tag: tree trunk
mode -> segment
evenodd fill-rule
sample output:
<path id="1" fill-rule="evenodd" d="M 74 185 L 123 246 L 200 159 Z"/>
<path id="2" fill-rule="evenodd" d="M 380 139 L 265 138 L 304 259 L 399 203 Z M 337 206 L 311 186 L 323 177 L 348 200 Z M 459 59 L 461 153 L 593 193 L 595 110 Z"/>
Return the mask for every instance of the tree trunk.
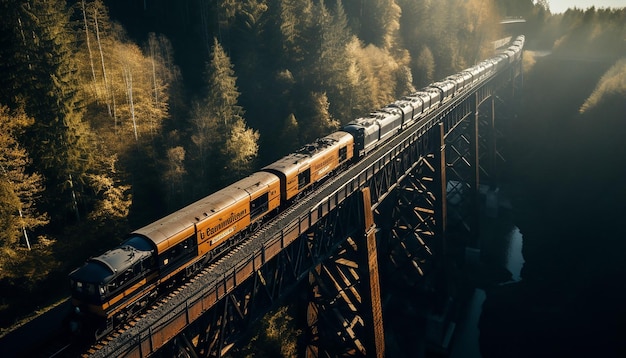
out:
<path id="1" fill-rule="evenodd" d="M 113 116 L 111 108 L 111 99 L 112 95 L 111 91 L 107 77 L 107 73 L 105 65 L 104 56 L 102 46 L 99 29 L 98 20 L 98 13 L 97 9 L 94 9 L 94 14 L 93 14 L 96 36 L 100 54 L 101 64 L 104 79 L 105 89 L 107 96 L 107 102 L 106 100 L 109 116 Z"/>
<path id="2" fill-rule="evenodd" d="M 90 39 L 87 19 L 85 7 L 85 2 L 86 1 L 82 0 L 81 5 L 82 5 L 82 9 L 84 25 L 85 30 L 86 42 L 89 58 L 92 75 L 93 82 L 96 95 L 96 99 L 98 99 L 97 82 L 94 64 L 92 52 L 90 44 Z"/>
<path id="3" fill-rule="evenodd" d="M 137 126 L 136 122 L 134 105 L 133 98 L 133 84 L 132 73 L 131 69 L 124 65 L 124 80 L 126 85 L 127 93 L 127 98 L 129 106 L 129 110 L 130 112 L 133 125 L 134 134 L 136 142 L 138 142 L 138 137 Z"/>

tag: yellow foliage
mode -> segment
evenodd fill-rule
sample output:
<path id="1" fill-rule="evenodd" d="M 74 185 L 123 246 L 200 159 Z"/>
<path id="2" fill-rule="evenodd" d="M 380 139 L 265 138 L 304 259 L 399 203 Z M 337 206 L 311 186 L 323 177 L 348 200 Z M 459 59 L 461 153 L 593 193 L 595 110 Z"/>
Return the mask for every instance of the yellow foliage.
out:
<path id="1" fill-rule="evenodd" d="M 581 107 L 579 111 L 583 113 L 593 108 L 599 104 L 604 97 L 610 94 L 621 93 L 626 98 L 626 58 L 623 58 L 614 65 L 603 75 L 594 91 Z"/>
<path id="2" fill-rule="evenodd" d="M 522 64 L 524 73 L 529 73 L 530 71 L 536 63 L 535 53 L 531 51 L 524 51 L 523 54 L 523 59 Z"/>
<path id="3" fill-rule="evenodd" d="M 247 167 L 251 160 L 252 160 L 257 156 L 258 148 L 259 133 L 253 129 L 247 128 L 244 119 L 239 118 L 233 123 L 229 138 L 226 140 L 225 153 L 229 156 L 232 167 L 237 168 Z"/>
<path id="4" fill-rule="evenodd" d="M 289 316 L 287 312 L 288 308 L 286 305 L 277 310 L 277 312 L 269 317 L 267 321 L 267 328 L 266 332 L 268 339 L 275 340 L 280 342 L 281 352 L 282 356 L 285 357 L 296 356 L 297 352 L 297 344 L 295 340 L 285 340 L 285 332 L 293 332 L 293 318 Z"/>
<path id="5" fill-rule="evenodd" d="M 371 107 L 379 107 L 392 101 L 396 96 L 394 82 L 397 72 L 402 67 L 389 51 L 370 44 L 365 47 L 355 38 L 348 44 L 347 49 L 348 57 L 354 61 L 350 70 L 353 75 L 361 77 L 361 86 L 366 86 L 367 90 L 365 92 L 370 94 L 369 98 L 374 101 Z"/>
<path id="6" fill-rule="evenodd" d="M 296 357 L 298 352 L 298 348 L 297 344 L 298 338 L 303 332 L 295 327 L 294 319 L 289 312 L 289 306 L 282 306 L 276 310 L 266 314 L 262 320 L 254 329 L 257 332 L 246 345 L 237 351 L 233 357 L 244 357 L 248 358 L 257 357 Z"/>

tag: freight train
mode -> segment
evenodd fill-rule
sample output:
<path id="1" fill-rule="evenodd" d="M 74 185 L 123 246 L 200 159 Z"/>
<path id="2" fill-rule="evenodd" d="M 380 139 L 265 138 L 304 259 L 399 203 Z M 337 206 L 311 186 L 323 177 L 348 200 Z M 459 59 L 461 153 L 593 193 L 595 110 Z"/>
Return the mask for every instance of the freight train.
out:
<path id="1" fill-rule="evenodd" d="M 354 119 L 338 131 L 318 139 L 251 175 L 131 233 L 120 245 L 100 255 L 88 259 L 84 264 L 69 274 L 71 291 L 72 313 L 69 321 L 72 332 L 96 332 L 96 337 L 100 337 L 151 303 L 171 286 L 195 274 L 210 262 L 252 232 L 266 220 L 287 207 L 319 182 L 356 161 L 399 132 L 415 124 L 432 111 L 467 89 L 520 60 L 524 43 L 524 36 L 519 36 L 508 48 L 497 55 L 474 66 L 408 95 L 366 116 Z"/>

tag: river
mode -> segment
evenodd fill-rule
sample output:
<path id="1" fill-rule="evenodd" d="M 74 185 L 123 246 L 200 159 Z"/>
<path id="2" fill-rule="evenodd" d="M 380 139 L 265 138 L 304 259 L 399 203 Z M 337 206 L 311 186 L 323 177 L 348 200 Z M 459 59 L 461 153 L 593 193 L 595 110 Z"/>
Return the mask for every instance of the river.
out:
<path id="1" fill-rule="evenodd" d="M 486 290 L 495 285 L 506 285 L 519 282 L 524 261 L 522 252 L 523 238 L 519 229 L 513 222 L 510 203 L 505 193 L 498 193 L 493 195 L 498 199 L 491 203 L 496 205 L 497 210 L 490 209 L 490 215 L 484 215 L 481 221 L 480 239 L 481 245 L 480 251 L 469 252 L 469 257 L 475 256 L 468 266 L 474 271 L 472 275 L 476 283 L 466 305 L 466 311 L 461 322 L 458 323 L 450 351 L 449 358 L 482 358 L 480 350 L 480 333 L 479 324 L 482 312 L 482 308 L 487 295 Z"/>

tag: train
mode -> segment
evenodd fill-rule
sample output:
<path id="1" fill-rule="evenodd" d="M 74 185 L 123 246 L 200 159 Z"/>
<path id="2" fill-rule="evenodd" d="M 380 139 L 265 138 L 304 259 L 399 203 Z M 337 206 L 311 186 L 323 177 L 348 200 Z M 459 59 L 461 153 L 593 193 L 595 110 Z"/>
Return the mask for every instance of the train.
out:
<path id="1" fill-rule="evenodd" d="M 255 230 L 267 220 L 286 208 L 326 178 L 359 160 L 398 133 L 418 123 L 431 112 L 464 91 L 521 59 L 525 38 L 521 34 L 506 49 L 474 66 L 405 96 L 367 115 L 354 119 L 337 131 L 310 143 L 252 174 L 187 206 L 130 233 L 120 245 L 88 260 L 69 274 L 72 308 L 68 319 L 70 331 L 75 334 L 89 332 L 98 339 L 155 301 L 160 294 L 193 275 Z"/>

